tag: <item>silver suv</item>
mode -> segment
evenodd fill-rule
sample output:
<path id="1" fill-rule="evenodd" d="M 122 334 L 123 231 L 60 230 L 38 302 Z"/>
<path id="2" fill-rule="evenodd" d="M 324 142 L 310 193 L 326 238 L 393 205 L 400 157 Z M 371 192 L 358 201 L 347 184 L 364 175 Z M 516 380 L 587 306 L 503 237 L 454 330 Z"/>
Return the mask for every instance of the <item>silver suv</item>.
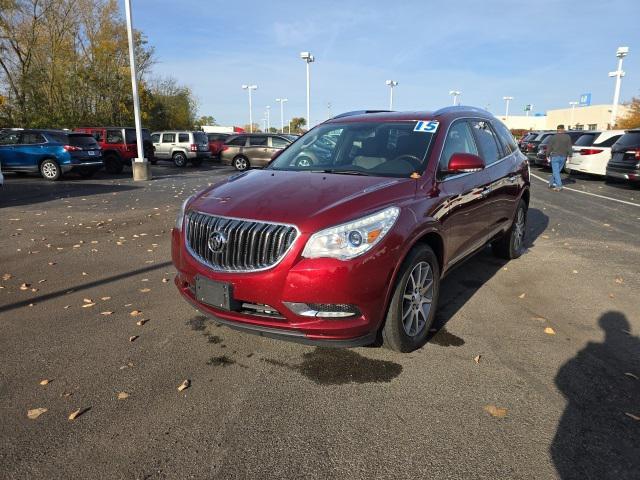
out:
<path id="1" fill-rule="evenodd" d="M 289 146 L 293 140 L 284 135 L 276 134 L 271 134 L 258 133 L 254 134 L 242 134 L 229 137 L 222 148 L 220 155 L 223 165 L 232 165 L 237 171 L 244 171 L 252 167 L 265 167 L 270 163 L 271 159 L 276 152 Z"/>
<path id="2" fill-rule="evenodd" d="M 164 131 L 152 133 L 151 137 L 155 152 L 154 152 L 156 160 L 172 160 L 177 167 L 185 167 L 189 160 L 195 166 L 201 165 L 205 159 L 211 158 L 211 154 L 209 150 L 208 138 L 206 133 L 198 131 Z"/>

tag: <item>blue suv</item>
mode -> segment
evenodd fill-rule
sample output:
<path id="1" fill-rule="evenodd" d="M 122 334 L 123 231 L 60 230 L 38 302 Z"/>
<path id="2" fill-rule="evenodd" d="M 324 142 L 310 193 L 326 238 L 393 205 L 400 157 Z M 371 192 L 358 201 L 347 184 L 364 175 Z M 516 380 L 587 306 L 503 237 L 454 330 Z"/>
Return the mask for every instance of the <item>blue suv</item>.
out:
<path id="1" fill-rule="evenodd" d="M 63 174 L 74 170 L 84 177 L 90 177 L 103 166 L 102 153 L 99 145 L 91 135 L 64 131 L 27 129 L 5 131 L 0 134 L 0 164 L 3 172 L 39 172 L 43 178 L 53 181 L 60 179 Z"/>

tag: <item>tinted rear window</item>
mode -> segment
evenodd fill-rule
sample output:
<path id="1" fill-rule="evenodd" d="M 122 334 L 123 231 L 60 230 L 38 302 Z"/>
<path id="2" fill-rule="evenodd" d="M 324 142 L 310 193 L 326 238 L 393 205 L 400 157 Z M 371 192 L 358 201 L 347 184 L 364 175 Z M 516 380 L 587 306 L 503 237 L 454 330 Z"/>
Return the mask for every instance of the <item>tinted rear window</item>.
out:
<path id="1" fill-rule="evenodd" d="M 616 143 L 617 146 L 622 147 L 640 147 L 640 132 L 630 132 L 624 134 Z"/>
<path id="2" fill-rule="evenodd" d="M 126 143 L 129 144 L 135 143 L 137 142 L 136 137 L 136 130 L 134 129 L 125 129 L 126 139 Z M 149 130 L 145 129 L 142 129 L 142 134 L 143 142 L 151 139 Z"/>
<path id="3" fill-rule="evenodd" d="M 574 145 L 577 146 L 590 146 L 592 145 L 597 134 L 583 134 L 575 141 Z"/>
<path id="4" fill-rule="evenodd" d="M 208 139 L 206 134 L 203 132 L 194 132 L 193 134 L 195 143 L 199 143 L 200 144 L 204 143 L 208 143 Z"/>
<path id="5" fill-rule="evenodd" d="M 72 134 L 68 136 L 69 140 L 69 144 L 73 146 L 84 147 L 99 148 L 98 144 L 94 137 L 90 135 L 78 134 Z"/>

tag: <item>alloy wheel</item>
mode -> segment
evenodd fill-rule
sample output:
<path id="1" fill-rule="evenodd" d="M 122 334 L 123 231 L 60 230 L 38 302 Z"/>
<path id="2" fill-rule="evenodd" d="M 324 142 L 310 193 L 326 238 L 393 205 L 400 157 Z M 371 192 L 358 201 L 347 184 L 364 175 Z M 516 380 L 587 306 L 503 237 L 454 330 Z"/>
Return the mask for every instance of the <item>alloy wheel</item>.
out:
<path id="1" fill-rule="evenodd" d="M 58 169 L 57 171 L 57 166 L 52 162 L 45 162 L 42 166 L 42 173 L 44 177 L 48 179 L 55 178 L 57 175 Z"/>
<path id="2" fill-rule="evenodd" d="M 410 337 L 414 337 L 421 333 L 427 323 L 432 306 L 434 283 L 433 271 L 430 265 L 426 262 L 422 261 L 415 265 L 407 279 L 403 295 L 402 308 L 402 322 L 405 333 Z"/>
<path id="3" fill-rule="evenodd" d="M 247 161 L 246 159 L 242 157 L 238 157 L 235 161 L 235 168 L 240 171 L 246 170 L 248 166 Z"/>
<path id="4" fill-rule="evenodd" d="M 514 239 L 514 251 L 519 252 L 522 247 L 524 242 L 525 226 L 525 212 L 523 208 L 519 208 L 517 213 L 516 220 L 514 224 L 514 229 L 513 233 Z"/>

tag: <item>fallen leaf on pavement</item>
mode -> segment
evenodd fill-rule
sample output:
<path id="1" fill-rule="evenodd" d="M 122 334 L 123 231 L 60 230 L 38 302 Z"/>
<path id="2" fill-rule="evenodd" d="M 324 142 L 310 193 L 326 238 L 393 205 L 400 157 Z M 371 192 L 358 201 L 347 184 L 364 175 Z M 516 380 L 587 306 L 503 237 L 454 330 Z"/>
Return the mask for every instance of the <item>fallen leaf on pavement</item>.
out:
<path id="1" fill-rule="evenodd" d="M 524 299 L 526 297 L 526 293 L 523 293 L 520 295 L 519 296 L 520 299 Z"/>
<path id="2" fill-rule="evenodd" d="M 177 387 L 178 391 L 182 391 L 190 387 L 190 380 L 186 379 Z"/>
<path id="3" fill-rule="evenodd" d="M 554 329 L 550 327 L 546 327 L 544 330 L 544 333 L 551 335 L 555 335 L 555 333 L 556 333 Z"/>
<path id="4" fill-rule="evenodd" d="M 44 379 L 39 382 L 40 385 L 46 385 L 50 383 L 52 381 L 48 379 Z"/>
<path id="5" fill-rule="evenodd" d="M 90 407 L 86 407 L 88 408 L 80 408 L 72 412 L 71 413 L 68 417 L 68 419 L 72 421 L 74 420 L 85 413 L 89 410 L 90 410 Z"/>
<path id="6" fill-rule="evenodd" d="M 130 315 L 133 316 L 138 316 L 142 314 L 142 311 L 138 310 L 134 310 L 130 312 Z"/>
<path id="7" fill-rule="evenodd" d="M 617 284 L 621 284 L 625 282 L 624 281 L 622 277 L 617 277 L 615 280 L 615 281 Z"/>
<path id="8" fill-rule="evenodd" d="M 604 223 L 603 226 L 608 227 L 610 227 L 610 224 L 606 223 Z"/>
<path id="9" fill-rule="evenodd" d="M 139 336 L 135 335 L 131 336 L 130 335 L 129 340 L 130 342 L 134 342 L 138 337 L 139 339 Z"/>
<path id="10" fill-rule="evenodd" d="M 105 311 L 101 312 L 101 315 L 107 316 L 110 315 L 111 315 L 115 312 L 111 311 Z"/>
<path id="11" fill-rule="evenodd" d="M 31 284 L 26 283 L 22 283 L 19 288 L 24 291 L 29 289 L 31 286 Z"/>
<path id="12" fill-rule="evenodd" d="M 62 308 L 67 309 L 71 307 L 71 305 L 66 305 Z"/>
<path id="13" fill-rule="evenodd" d="M 106 297 L 101 297 L 101 300 L 104 301 L 110 300 L 112 298 L 109 296 L 104 296 Z"/>
<path id="14" fill-rule="evenodd" d="M 638 416 L 628 412 L 625 412 L 625 415 L 631 418 L 636 421 L 640 421 L 640 416 Z"/>
<path id="15" fill-rule="evenodd" d="M 2 280 L 6 281 L 11 279 L 13 276 L 9 273 L 5 273 L 4 275 L 3 273 Z"/>
<path id="16" fill-rule="evenodd" d="M 82 305 L 82 308 L 87 308 L 92 307 L 96 304 L 94 303 L 84 303 L 86 304 Z"/>
<path id="17" fill-rule="evenodd" d="M 142 326 L 150 320 L 147 319 L 143 319 L 136 322 L 136 325 L 141 326 Z"/>
<path id="18" fill-rule="evenodd" d="M 93 303 L 93 300 L 89 298 L 84 298 L 83 301 L 85 303 Z"/>
<path id="19" fill-rule="evenodd" d="M 169 281 L 169 279 L 165 278 L 163 278 L 162 281 L 162 283 L 168 283 Z"/>
<path id="20" fill-rule="evenodd" d="M 580 273 L 576 270 L 573 270 L 572 272 L 573 274 L 577 274 Z"/>
<path id="21" fill-rule="evenodd" d="M 117 396 L 118 400 L 123 400 L 128 398 L 129 396 L 130 395 L 126 392 L 119 392 Z"/>
<path id="22" fill-rule="evenodd" d="M 143 293 L 147 293 L 151 291 L 151 289 L 149 288 L 142 288 L 144 289 L 140 289 L 139 292 Z"/>
<path id="23" fill-rule="evenodd" d="M 485 405 L 484 410 L 492 416 L 494 417 L 501 418 L 505 417 L 507 413 L 507 409 L 505 408 L 498 407 L 494 405 Z"/>
<path id="24" fill-rule="evenodd" d="M 609 296 L 609 298 L 615 298 L 615 295 L 612 293 L 610 293 Z"/>
<path id="25" fill-rule="evenodd" d="M 625 372 L 624 375 L 628 376 L 635 379 L 636 380 L 637 380 L 640 378 L 634 374 L 630 372 Z"/>
<path id="26" fill-rule="evenodd" d="M 482 356 L 480 355 L 476 355 L 478 356 L 474 357 L 474 362 L 477 364 L 479 364 L 480 360 Z"/>
<path id="27" fill-rule="evenodd" d="M 34 408 L 36 409 L 32 409 L 28 410 L 27 415 L 28 418 L 34 420 L 38 418 L 41 415 L 48 411 L 48 409 L 46 408 Z"/>

